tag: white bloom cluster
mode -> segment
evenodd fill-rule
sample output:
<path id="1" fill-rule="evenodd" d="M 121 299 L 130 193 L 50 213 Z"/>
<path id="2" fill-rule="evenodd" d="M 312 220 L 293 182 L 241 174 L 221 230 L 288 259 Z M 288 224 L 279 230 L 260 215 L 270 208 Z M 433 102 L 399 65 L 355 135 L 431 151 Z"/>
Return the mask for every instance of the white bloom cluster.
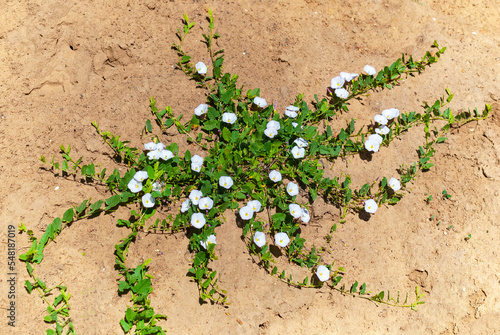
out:
<path id="1" fill-rule="evenodd" d="M 193 171 L 200 172 L 204 160 L 201 156 L 197 155 L 195 155 L 191 157 L 191 168 Z"/>
<path id="2" fill-rule="evenodd" d="M 368 140 L 365 141 L 364 145 L 367 150 L 370 151 L 374 152 L 378 152 L 380 145 L 383 141 L 383 137 L 377 134 L 373 134 L 368 137 Z"/>
<path id="3" fill-rule="evenodd" d="M 240 208 L 239 213 L 242 220 L 250 220 L 255 212 L 259 212 L 261 209 L 261 205 L 260 201 L 256 200 L 253 200 L 248 202 L 246 206 Z"/>
<path id="4" fill-rule="evenodd" d="M 398 109 L 394 108 L 383 110 L 381 114 L 374 115 L 374 121 L 380 126 L 375 129 L 376 134 L 370 135 L 369 139 L 365 143 L 365 147 L 368 151 L 377 152 L 381 143 L 382 143 L 383 139 L 381 135 L 385 135 L 389 133 L 391 129 L 387 125 L 391 119 L 397 118 L 400 114 Z"/>
<path id="5" fill-rule="evenodd" d="M 149 142 L 149 143 L 144 144 L 145 150 L 146 150 L 150 151 L 146 154 L 150 160 L 161 159 L 165 160 L 165 161 L 170 159 L 173 158 L 173 153 L 169 150 L 165 150 L 166 146 L 164 144 L 160 143 Z"/>
<path id="6" fill-rule="evenodd" d="M 297 107 L 292 105 L 287 107 L 286 107 L 285 111 L 285 115 L 290 118 L 294 118 L 298 116 L 299 107 Z"/>
<path id="7" fill-rule="evenodd" d="M 291 152 L 294 158 L 298 159 L 299 158 L 303 158 L 305 154 L 305 148 L 308 147 L 308 143 L 305 139 L 301 138 L 298 138 L 293 142 L 297 145 L 292 148 Z"/>
<path id="8" fill-rule="evenodd" d="M 347 99 L 349 95 L 349 92 L 344 88 L 345 82 L 349 82 L 358 76 L 358 74 L 356 73 L 341 72 L 339 76 L 332 78 L 331 83 L 331 88 L 334 89 L 334 92 L 336 96 L 342 99 Z"/>
<path id="9" fill-rule="evenodd" d="M 266 128 L 264 131 L 264 133 L 267 137 L 272 138 L 274 138 L 278 133 L 278 129 L 279 131 L 281 127 L 279 122 L 274 120 L 272 120 L 267 123 Z"/>
<path id="10" fill-rule="evenodd" d="M 214 201 L 209 197 L 203 197 L 203 193 L 199 190 L 193 189 L 189 195 L 189 199 L 187 199 L 182 203 L 180 211 L 183 213 L 189 210 L 190 205 L 192 204 L 199 207 L 200 210 L 209 210 L 213 207 Z M 193 213 L 191 216 L 191 225 L 196 228 L 201 229 L 205 225 L 206 221 L 203 213 Z M 211 243 L 215 243 L 215 239 L 214 242 L 210 241 Z"/>
<path id="11" fill-rule="evenodd" d="M 299 205 L 295 204 L 290 204 L 289 207 L 290 214 L 295 218 L 300 218 L 304 223 L 308 223 L 310 220 L 310 215 L 308 210 L 304 208 L 301 208 Z"/>
<path id="12" fill-rule="evenodd" d="M 147 179 L 148 179 L 148 173 L 145 171 L 138 171 L 127 185 L 128 189 L 133 193 L 137 193 L 141 191 L 142 191 L 143 185 L 142 187 L 142 182 Z M 155 204 L 155 198 L 149 193 L 147 193 L 142 196 L 142 203 L 145 208 L 152 208 Z"/>

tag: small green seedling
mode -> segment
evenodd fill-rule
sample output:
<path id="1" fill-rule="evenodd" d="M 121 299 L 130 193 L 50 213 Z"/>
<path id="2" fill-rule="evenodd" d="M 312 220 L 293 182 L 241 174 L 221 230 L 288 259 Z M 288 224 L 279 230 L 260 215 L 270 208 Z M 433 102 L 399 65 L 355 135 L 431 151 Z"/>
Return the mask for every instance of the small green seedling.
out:
<path id="1" fill-rule="evenodd" d="M 450 199 L 452 197 L 451 194 L 448 194 L 447 190 L 444 190 L 442 191 L 443 199 L 447 200 L 445 199 Z"/>

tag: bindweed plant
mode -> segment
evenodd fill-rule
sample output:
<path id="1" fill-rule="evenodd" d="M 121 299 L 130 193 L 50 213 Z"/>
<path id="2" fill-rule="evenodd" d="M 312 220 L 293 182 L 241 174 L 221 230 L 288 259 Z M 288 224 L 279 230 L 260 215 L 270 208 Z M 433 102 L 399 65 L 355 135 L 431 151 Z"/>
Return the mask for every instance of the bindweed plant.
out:
<path id="1" fill-rule="evenodd" d="M 193 61 L 183 48 L 183 43 L 194 25 L 185 14 L 183 27 L 178 32 L 179 43 L 172 45 L 178 56 L 177 67 L 207 93 L 206 101 L 201 101 L 188 122 L 168 107 L 159 110 L 153 97 L 150 101 L 152 119 L 145 122 L 143 133 L 150 138 L 143 148 L 135 148 L 108 131 L 101 130 L 97 122 L 92 123 L 100 137 L 111 148 L 116 162 L 128 170 L 122 175 L 117 168 L 111 174 L 100 165 L 84 164 L 82 158 L 73 159 L 70 146 L 61 146 L 62 162 L 41 160 L 54 168 L 85 182 L 106 185 L 110 193 L 109 198 L 93 202 L 89 199 L 66 211 L 61 218 L 56 218 L 39 240 L 23 224 L 20 229 L 30 234 L 32 242 L 30 249 L 20 257 L 26 264 L 31 280 L 25 283 L 29 293 L 36 287 L 44 299 L 49 295 L 34 271 L 43 258 L 43 250 L 65 227 L 78 220 L 112 212 L 122 205 L 130 208 L 130 217 L 117 220 L 118 226 L 130 229 L 130 234 L 115 246 L 116 266 L 121 276 L 117 286 L 120 294 L 130 293 L 132 303 L 120 323 L 125 333 L 148 334 L 165 334 L 157 322 L 166 316 L 154 312 L 147 297 L 153 290 L 148 269 L 149 260 L 129 269 L 125 263 L 128 248 L 140 231 L 163 233 L 185 233 L 189 238 L 189 248 L 193 256 L 188 273 L 198 285 L 201 300 L 227 305 L 228 292 L 219 286 L 217 272 L 210 265 L 217 255 L 217 230 L 226 220 L 227 215 L 235 215 L 250 253 L 262 268 L 277 279 L 293 286 L 315 288 L 326 286 L 345 294 L 357 296 L 379 303 L 413 308 L 423 303 L 417 286 L 415 299 L 392 297 L 388 291 L 375 294 L 357 281 L 346 286 L 343 282 L 344 269 L 324 260 L 323 255 L 331 249 L 331 236 L 350 212 L 374 214 L 384 205 L 396 205 L 405 194 L 406 187 L 419 173 L 433 167 L 432 158 L 438 144 L 446 141 L 449 130 L 474 120 L 481 120 L 487 117 L 491 107 L 487 105 L 482 113 L 477 110 L 454 114 L 446 106 L 454 96 L 448 91 L 432 104 L 424 103 L 423 112 L 401 112 L 398 106 L 379 111 L 370 124 L 359 126 L 354 119 L 338 125 L 337 117 L 349 113 L 349 101 L 362 98 L 367 92 L 393 88 L 401 84 L 404 79 L 421 73 L 438 60 L 446 49 L 434 43 L 435 52 L 428 51 L 419 61 L 405 55 L 379 71 L 367 64 L 361 73 L 342 72 L 331 80 L 327 94 L 322 97 L 315 95 L 313 103 L 307 103 L 301 93 L 282 113 L 264 99 L 259 89 L 244 90 L 238 83 L 238 76 L 224 71 L 224 50 L 215 50 L 215 42 L 220 36 L 214 32 L 214 18 L 209 10 L 209 32 L 202 37 L 210 58 L 208 64 Z M 399 175 L 368 181 L 358 189 L 354 188 L 349 174 L 329 178 L 324 176 L 324 160 L 332 166 L 338 159 L 361 154 L 375 155 L 412 128 L 423 126 L 425 140 L 417 148 L 418 160 L 399 167 Z M 310 207 L 319 196 L 340 210 L 340 220 L 331 226 L 321 245 L 313 245 L 303 237 L 301 225 L 309 225 L 313 219 Z M 64 286 L 56 287 L 66 296 L 49 305 L 50 318 L 45 321 L 55 323 L 55 333 L 60 334 L 65 326 L 73 327 L 66 309 L 64 314 L 55 308 L 63 300 L 69 310 Z M 189 151 L 181 152 L 177 143 L 168 143 L 167 130 L 173 127 L 185 136 L 188 143 L 196 144 L 198 155 Z M 279 269 L 275 254 L 270 250 L 273 245 L 282 250 L 282 255 L 289 260 L 289 267 Z M 310 274 L 296 281 L 288 271 L 293 264 L 308 270 Z M 174 211 L 169 210 L 173 203 L 178 205 Z"/>

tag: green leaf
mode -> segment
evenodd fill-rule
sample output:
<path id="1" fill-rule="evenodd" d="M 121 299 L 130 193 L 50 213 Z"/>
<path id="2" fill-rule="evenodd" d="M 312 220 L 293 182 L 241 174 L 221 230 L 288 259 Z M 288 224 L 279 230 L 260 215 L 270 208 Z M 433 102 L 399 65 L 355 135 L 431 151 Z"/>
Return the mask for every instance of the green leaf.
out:
<path id="1" fill-rule="evenodd" d="M 25 282 L 25 286 L 29 294 L 31 294 L 32 291 L 34 287 L 30 281 L 26 280 Z"/>
<path id="2" fill-rule="evenodd" d="M 84 200 L 76 209 L 78 215 L 79 215 L 86 209 L 87 203 L 88 200 Z"/>
<path id="3" fill-rule="evenodd" d="M 137 294 L 141 294 L 145 295 L 148 294 L 151 287 L 151 281 L 148 277 L 147 279 L 143 279 L 136 284 L 136 285 L 132 287 L 132 291 Z"/>
<path id="4" fill-rule="evenodd" d="M 128 333 L 131 327 L 125 320 L 121 319 L 120 321 L 120 325 L 121 325 L 125 333 Z"/>
<path id="5" fill-rule="evenodd" d="M 447 138 L 448 137 L 439 137 L 436 141 L 437 143 L 441 143 L 445 141 Z"/>
<path id="6" fill-rule="evenodd" d="M 69 208 L 63 215 L 62 220 L 65 222 L 73 222 L 74 212 L 73 208 Z"/>
<path id="7" fill-rule="evenodd" d="M 128 320 L 126 321 L 131 322 L 136 318 L 137 314 L 137 313 L 130 308 L 127 308 L 125 315 L 125 320 Z"/>
<path id="8" fill-rule="evenodd" d="M 231 142 L 231 133 L 228 128 L 224 128 L 222 132 L 222 136 L 225 141 L 227 142 Z"/>
<path id="9" fill-rule="evenodd" d="M 106 209 L 109 209 L 114 207 L 119 204 L 121 200 L 121 195 L 119 194 L 117 194 L 107 199 L 106 200 L 105 202 L 107 206 Z"/>
<path id="10" fill-rule="evenodd" d="M 100 209 L 101 205 L 105 202 L 102 200 L 100 200 L 90 205 L 90 212 L 93 213 Z"/>
<path id="11" fill-rule="evenodd" d="M 130 285 L 125 281 L 120 281 L 119 284 L 119 292 L 122 293 L 129 289 L 130 289 Z"/>
<path id="12" fill-rule="evenodd" d="M 358 283 L 356 280 L 355 283 L 351 286 L 350 293 L 355 293 L 357 290 Z"/>
<path id="13" fill-rule="evenodd" d="M 150 120 L 148 118 L 145 125 L 146 130 L 151 133 L 152 131 L 152 125 Z"/>

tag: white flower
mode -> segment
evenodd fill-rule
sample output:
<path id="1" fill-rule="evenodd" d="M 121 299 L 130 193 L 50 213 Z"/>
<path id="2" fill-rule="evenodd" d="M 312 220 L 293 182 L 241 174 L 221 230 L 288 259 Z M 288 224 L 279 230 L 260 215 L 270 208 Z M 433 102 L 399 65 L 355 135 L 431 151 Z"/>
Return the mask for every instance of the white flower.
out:
<path id="1" fill-rule="evenodd" d="M 256 200 L 251 200 L 253 201 L 249 201 L 246 206 L 250 207 L 254 212 L 259 212 L 261 209 L 261 205 L 260 201 Z"/>
<path id="2" fill-rule="evenodd" d="M 181 207 L 180 211 L 183 213 L 187 211 L 188 211 L 191 202 L 190 199 L 186 199 L 181 205 Z"/>
<path id="3" fill-rule="evenodd" d="M 133 179 L 138 180 L 136 181 L 141 182 L 148 178 L 148 174 L 147 171 L 139 171 L 137 172 L 136 172 Z"/>
<path id="4" fill-rule="evenodd" d="M 166 146 L 162 143 L 157 143 L 156 146 L 156 150 L 159 154 L 164 150 Z"/>
<path id="5" fill-rule="evenodd" d="M 310 220 L 310 216 L 309 212 L 306 208 L 302 208 L 302 214 L 300 218 L 301 218 L 301 219 L 304 223 L 308 223 Z"/>
<path id="6" fill-rule="evenodd" d="M 201 156 L 197 155 L 195 155 L 191 157 L 191 168 L 193 171 L 200 172 L 204 160 Z"/>
<path id="7" fill-rule="evenodd" d="M 133 193 L 137 193 L 141 191 L 142 189 L 142 184 L 136 180 L 135 179 L 131 179 L 131 180 L 128 184 L 128 186 L 129 190 Z"/>
<path id="8" fill-rule="evenodd" d="M 365 205 L 364 207 L 365 211 L 372 214 L 376 212 L 378 208 L 378 206 L 376 202 L 372 199 L 369 199 L 365 201 Z"/>
<path id="9" fill-rule="evenodd" d="M 308 143 L 305 139 L 301 138 L 297 138 L 294 142 L 299 148 L 304 148 L 308 147 Z"/>
<path id="10" fill-rule="evenodd" d="M 173 157 L 173 153 L 169 150 L 162 150 L 160 153 L 160 158 L 164 160 L 167 160 L 172 158 Z"/>
<path id="11" fill-rule="evenodd" d="M 290 204 L 289 207 L 290 214 L 295 218 L 297 218 L 301 217 L 302 213 L 303 212 L 301 207 L 299 205 L 295 204 Z"/>
<path id="12" fill-rule="evenodd" d="M 144 144 L 145 150 L 156 150 L 156 143 L 152 142 L 151 142 Z"/>
<path id="13" fill-rule="evenodd" d="M 297 146 L 296 146 L 292 148 L 291 152 L 295 159 L 304 157 L 305 153 L 305 149 L 304 148 L 300 148 Z"/>
<path id="14" fill-rule="evenodd" d="M 152 190 L 157 192 L 161 192 L 161 183 L 157 181 L 153 183 L 152 186 Z"/>
<path id="15" fill-rule="evenodd" d="M 282 176 L 280 172 L 277 170 L 273 170 L 269 173 L 269 177 L 274 183 L 278 182 L 282 180 Z"/>
<path id="16" fill-rule="evenodd" d="M 234 124 L 236 122 L 237 118 L 236 114 L 234 113 L 223 113 L 222 117 L 222 121 L 229 124 Z"/>
<path id="17" fill-rule="evenodd" d="M 331 88 L 336 89 L 340 89 L 344 85 L 345 81 L 341 76 L 337 76 L 337 77 L 332 78 L 331 83 Z"/>
<path id="18" fill-rule="evenodd" d="M 353 79 L 357 77 L 359 75 L 356 73 L 354 73 L 340 72 L 340 77 L 346 81 L 349 82 Z"/>
<path id="19" fill-rule="evenodd" d="M 322 265 L 320 265 L 317 269 L 316 274 L 319 280 L 323 282 L 329 279 L 330 277 L 330 271 L 326 266 Z"/>
<path id="20" fill-rule="evenodd" d="M 202 165 L 197 165 L 199 164 L 192 163 L 191 165 L 191 169 L 196 172 L 200 172 L 201 170 Z"/>
<path id="21" fill-rule="evenodd" d="M 368 75 L 372 75 L 372 76 L 376 74 L 377 73 L 374 67 L 373 67 L 369 65 L 365 65 L 363 69 Z"/>
<path id="22" fill-rule="evenodd" d="M 382 111 L 382 115 L 386 117 L 389 120 L 398 117 L 400 114 L 399 109 L 394 108 L 390 108 Z"/>
<path id="23" fill-rule="evenodd" d="M 275 234 L 275 242 L 278 246 L 282 247 L 286 247 L 290 241 L 290 239 L 286 233 L 282 232 Z"/>
<path id="24" fill-rule="evenodd" d="M 242 220 L 249 220 L 253 217 L 253 213 L 254 213 L 253 209 L 247 205 L 241 208 L 240 207 L 239 213 Z"/>
<path id="25" fill-rule="evenodd" d="M 206 241 L 200 241 L 200 243 L 204 249 L 206 249 L 208 248 L 210 244 L 216 244 L 216 236 L 212 234 L 212 235 L 209 236 Z"/>
<path id="26" fill-rule="evenodd" d="M 373 134 L 368 137 L 368 140 L 370 140 L 374 141 L 380 145 L 383 141 L 383 139 L 380 135 L 376 134 Z"/>
<path id="27" fill-rule="evenodd" d="M 261 247 L 265 245 L 266 243 L 266 237 L 264 233 L 259 231 L 256 231 L 253 238 L 254 243 L 259 247 Z"/>
<path id="28" fill-rule="evenodd" d="M 335 95 L 340 98 L 345 99 L 347 99 L 349 95 L 349 93 L 346 89 L 340 88 L 335 90 Z"/>
<path id="29" fill-rule="evenodd" d="M 389 133 L 390 129 L 386 126 L 381 126 L 383 127 L 376 128 L 375 131 L 377 134 L 381 135 L 385 135 Z"/>
<path id="30" fill-rule="evenodd" d="M 294 128 L 298 126 L 298 123 L 294 122 L 292 122 L 292 125 Z"/>
<path id="31" fill-rule="evenodd" d="M 298 185 L 292 182 L 289 182 L 287 185 L 286 190 L 287 192 L 290 196 L 294 196 L 298 194 L 299 192 L 299 190 Z"/>
<path id="32" fill-rule="evenodd" d="M 190 192 L 189 198 L 192 202 L 194 205 L 198 205 L 199 201 L 203 196 L 202 192 L 198 190 L 195 189 Z"/>
<path id="33" fill-rule="evenodd" d="M 377 141 L 373 140 L 366 140 L 364 144 L 366 150 L 374 152 L 378 152 L 380 145 Z"/>
<path id="34" fill-rule="evenodd" d="M 200 209 L 204 209 L 209 210 L 213 207 L 213 201 L 211 198 L 207 197 L 204 197 L 199 200 L 199 204 L 198 204 Z"/>
<path id="35" fill-rule="evenodd" d="M 149 152 L 148 151 L 147 155 L 150 160 L 160 159 L 160 155 L 158 151 L 157 150 L 153 150 Z"/>
<path id="36" fill-rule="evenodd" d="M 266 107 L 267 105 L 267 103 L 265 99 L 259 97 L 255 97 L 253 101 L 254 104 L 262 108 Z"/>
<path id="37" fill-rule="evenodd" d="M 219 185 L 227 189 L 231 188 L 233 184 L 233 181 L 231 177 L 227 176 L 221 176 L 219 179 Z"/>
<path id="38" fill-rule="evenodd" d="M 207 66 L 202 62 L 198 62 L 195 66 L 196 69 L 199 74 L 205 75 L 207 72 Z"/>
<path id="39" fill-rule="evenodd" d="M 147 193 L 142 196 L 142 202 L 144 207 L 149 208 L 153 207 L 155 204 L 155 198 L 149 193 Z"/>
<path id="40" fill-rule="evenodd" d="M 385 116 L 381 114 L 378 114 L 374 116 L 374 121 L 380 124 L 381 125 L 386 125 L 388 121 L 388 120 Z"/>
<path id="41" fill-rule="evenodd" d="M 268 122 L 266 126 L 267 129 L 275 129 L 277 132 L 280 128 L 280 123 L 278 121 L 272 120 Z"/>
<path id="42" fill-rule="evenodd" d="M 395 178 L 392 177 L 389 181 L 389 185 L 395 192 L 401 189 L 401 184 L 399 180 Z"/>
<path id="43" fill-rule="evenodd" d="M 195 108 L 195 112 L 194 110 L 195 115 L 200 116 L 206 113 L 208 109 L 208 105 L 206 104 L 200 104 L 199 106 Z"/>
<path id="44" fill-rule="evenodd" d="M 285 115 L 289 117 L 290 118 L 294 118 L 298 116 L 299 107 L 297 107 L 292 105 L 287 107 L 286 107 L 285 111 Z"/>
<path id="45" fill-rule="evenodd" d="M 199 229 L 203 227 L 205 225 L 206 221 L 206 220 L 203 214 L 201 213 L 193 213 L 191 217 L 191 225 Z"/>
<path id="46" fill-rule="evenodd" d="M 276 129 L 272 128 L 266 128 L 264 131 L 264 133 L 267 137 L 272 138 L 274 138 L 278 133 Z"/>

